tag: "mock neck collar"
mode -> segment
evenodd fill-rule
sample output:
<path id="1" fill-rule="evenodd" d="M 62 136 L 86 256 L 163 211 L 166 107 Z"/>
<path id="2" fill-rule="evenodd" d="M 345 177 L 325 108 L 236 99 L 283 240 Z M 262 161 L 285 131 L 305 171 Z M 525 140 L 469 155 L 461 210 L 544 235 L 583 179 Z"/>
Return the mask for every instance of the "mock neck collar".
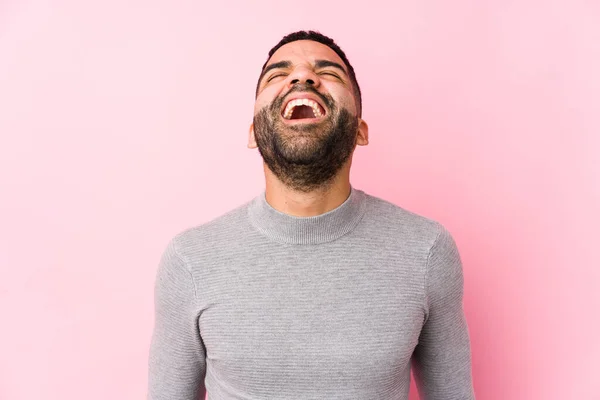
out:
<path id="1" fill-rule="evenodd" d="M 248 209 L 251 223 L 259 232 L 274 241 L 281 243 L 304 245 L 318 244 L 333 241 L 348 233 L 354 229 L 364 214 L 366 202 L 365 192 L 352 188 L 349 197 L 338 207 L 321 215 L 306 217 L 298 217 L 283 213 L 273 208 L 266 200 L 266 195 L 264 191 L 251 202 Z"/>

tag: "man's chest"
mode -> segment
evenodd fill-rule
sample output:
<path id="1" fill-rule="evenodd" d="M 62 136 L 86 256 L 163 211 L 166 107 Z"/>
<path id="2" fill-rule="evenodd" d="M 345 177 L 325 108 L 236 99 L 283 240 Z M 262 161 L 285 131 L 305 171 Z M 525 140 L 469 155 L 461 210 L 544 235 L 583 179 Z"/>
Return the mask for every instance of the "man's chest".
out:
<path id="1" fill-rule="evenodd" d="M 280 380 L 283 388 L 286 382 L 299 379 L 300 370 L 303 381 L 316 383 L 340 380 L 355 384 L 359 381 L 380 385 L 391 384 L 399 375 L 405 373 L 423 322 L 423 277 L 419 269 L 401 260 L 379 259 L 373 254 L 347 254 L 347 258 L 334 254 L 313 254 L 291 255 L 283 253 L 220 265 L 218 271 L 199 279 L 197 283 L 202 309 L 199 319 L 200 333 L 205 346 L 209 369 L 241 390 L 248 390 L 247 385 L 254 385 L 263 377 L 272 385 Z"/>

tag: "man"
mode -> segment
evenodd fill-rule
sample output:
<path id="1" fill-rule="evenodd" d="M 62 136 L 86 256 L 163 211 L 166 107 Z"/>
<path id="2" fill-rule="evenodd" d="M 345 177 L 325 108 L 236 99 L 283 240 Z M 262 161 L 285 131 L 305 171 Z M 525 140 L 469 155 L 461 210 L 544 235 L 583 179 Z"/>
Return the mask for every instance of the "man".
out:
<path id="1" fill-rule="evenodd" d="M 459 254 L 450 233 L 441 225 L 351 187 L 348 176 L 355 145 L 368 145 L 368 126 L 361 118 L 361 93 L 352 67 L 341 49 L 330 39 L 313 31 L 291 33 L 270 51 L 257 85 L 254 121 L 249 132 L 249 148 L 258 148 L 264 160 L 266 191 L 252 201 L 208 223 L 177 235 L 168 245 L 161 260 L 156 283 L 156 318 L 150 353 L 148 398 L 154 400 L 197 400 L 207 394 L 211 400 L 249 399 L 408 399 L 412 363 L 422 400 L 473 399 L 469 335 L 462 306 L 463 278 Z"/>

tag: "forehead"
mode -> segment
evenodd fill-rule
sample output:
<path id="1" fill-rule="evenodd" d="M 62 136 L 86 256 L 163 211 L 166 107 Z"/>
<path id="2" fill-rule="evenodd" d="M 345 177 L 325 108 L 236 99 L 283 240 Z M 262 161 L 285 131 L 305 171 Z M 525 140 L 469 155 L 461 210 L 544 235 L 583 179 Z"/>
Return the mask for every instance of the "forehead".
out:
<path id="1" fill-rule="evenodd" d="M 345 67 L 345 64 L 335 51 L 323 44 L 318 42 L 307 40 L 299 40 L 284 45 L 277 50 L 270 59 L 267 66 L 280 61 L 289 61 L 293 64 L 297 64 L 305 62 L 312 64 L 317 60 L 326 60 L 336 62 Z"/>

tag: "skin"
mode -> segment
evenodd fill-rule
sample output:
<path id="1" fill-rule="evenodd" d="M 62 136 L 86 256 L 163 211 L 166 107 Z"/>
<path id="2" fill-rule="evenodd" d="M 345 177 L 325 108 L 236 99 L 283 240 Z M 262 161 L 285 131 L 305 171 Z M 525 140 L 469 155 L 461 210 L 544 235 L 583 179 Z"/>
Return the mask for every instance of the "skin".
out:
<path id="1" fill-rule="evenodd" d="M 254 110 L 255 114 L 273 102 L 276 97 L 287 93 L 294 84 L 312 82 L 312 86 L 319 92 L 331 96 L 335 102 L 349 111 L 356 117 L 358 107 L 351 83 L 343 62 L 333 50 L 321 43 L 305 40 L 301 40 L 286 44 L 277 50 L 268 62 L 266 69 L 271 65 L 283 61 L 288 61 L 290 66 L 272 69 L 262 76 L 258 89 Z M 351 155 L 348 160 L 328 184 L 314 189 L 308 192 L 295 190 L 287 186 L 277 178 L 269 168 L 263 163 L 266 185 L 266 200 L 275 210 L 294 216 L 304 217 L 320 215 L 339 207 L 350 195 L 350 171 L 352 160 Z M 368 145 L 368 124 L 359 117 L 356 135 L 356 145 L 363 146 Z M 296 133 L 291 139 L 296 146 L 303 146 L 311 138 Z M 250 125 L 248 140 L 248 148 L 257 149 L 253 123 Z M 342 66 L 343 70 L 332 66 L 316 67 L 317 60 L 331 61 Z M 288 134 L 295 134 L 291 130 Z"/>

